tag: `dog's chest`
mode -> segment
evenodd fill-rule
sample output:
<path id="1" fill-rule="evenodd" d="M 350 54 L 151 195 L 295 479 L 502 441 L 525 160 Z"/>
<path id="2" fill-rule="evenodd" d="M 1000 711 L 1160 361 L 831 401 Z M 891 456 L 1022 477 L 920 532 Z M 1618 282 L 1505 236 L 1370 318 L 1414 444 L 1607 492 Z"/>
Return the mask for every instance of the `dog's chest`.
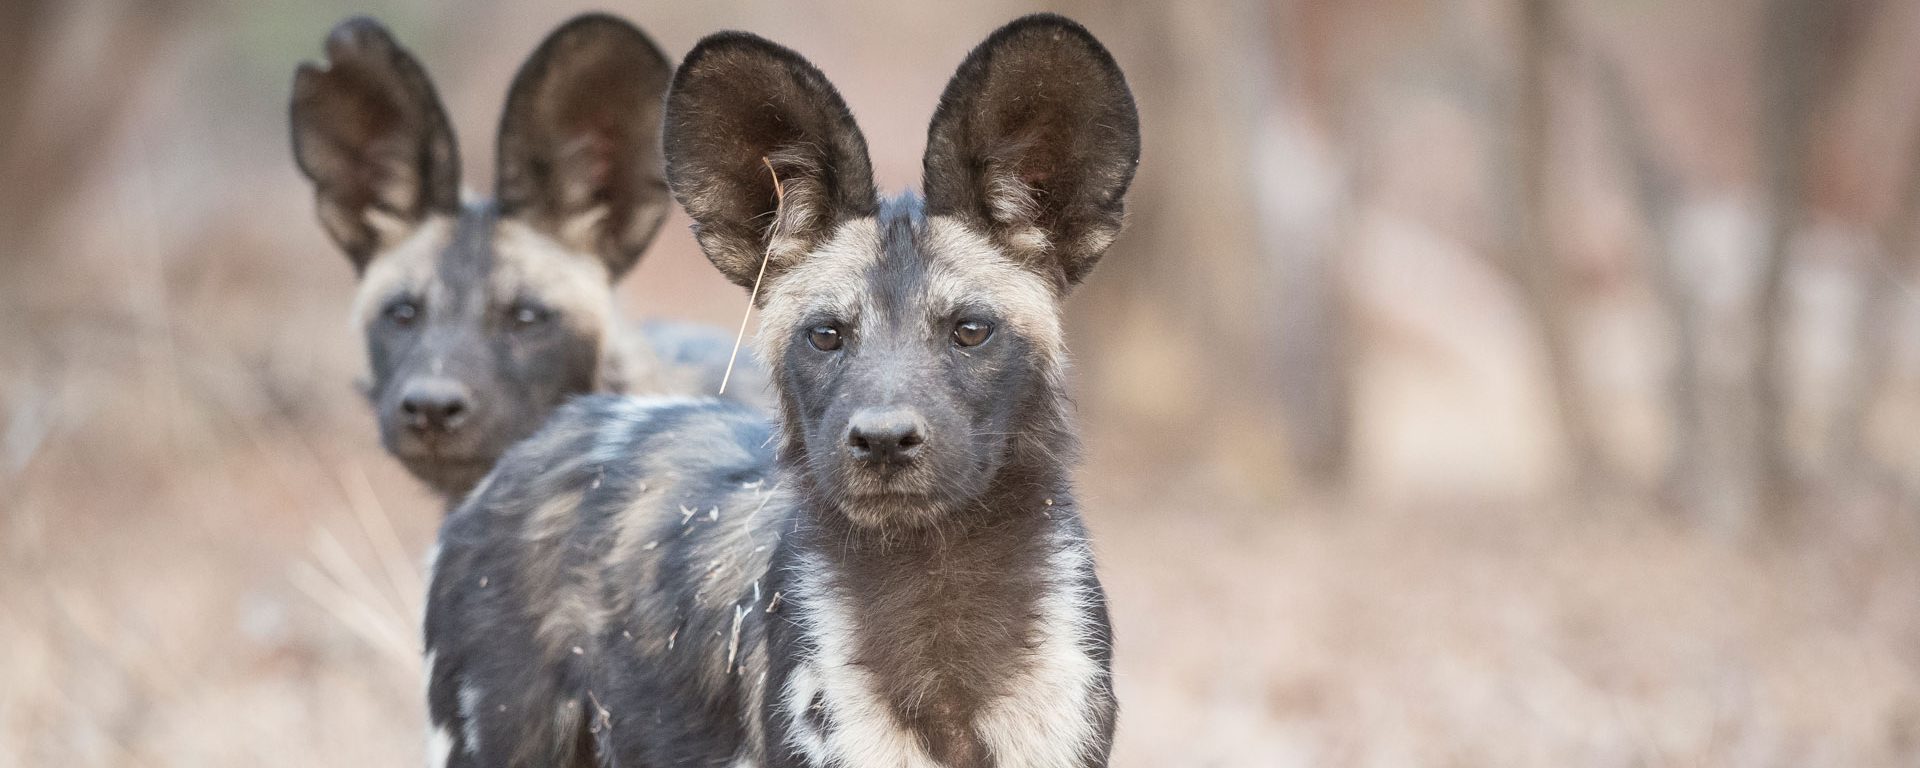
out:
<path id="1" fill-rule="evenodd" d="M 876 628 L 875 607 L 836 585 L 836 574 L 818 562 L 805 570 L 795 587 L 809 595 L 802 608 L 800 654 L 777 699 L 791 723 L 786 747 L 813 766 L 936 768 L 1066 768 L 1085 765 L 1091 744 L 1100 737 L 1107 673 L 1087 635 L 1084 548 L 1068 547 L 1045 553 L 1011 617 L 988 616 L 972 625 L 939 626 L 938 621 Z M 983 618 L 974 607 L 957 597 L 959 615 Z M 877 643 L 875 633 L 897 633 Z"/>

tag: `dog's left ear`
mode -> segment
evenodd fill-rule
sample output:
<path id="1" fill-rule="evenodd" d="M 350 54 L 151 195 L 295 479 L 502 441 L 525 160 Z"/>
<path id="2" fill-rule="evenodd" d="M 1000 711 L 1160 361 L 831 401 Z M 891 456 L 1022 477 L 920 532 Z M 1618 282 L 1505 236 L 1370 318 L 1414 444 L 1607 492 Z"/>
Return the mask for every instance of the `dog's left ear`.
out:
<path id="1" fill-rule="evenodd" d="M 601 256 L 615 279 L 636 263 L 668 213 L 669 197 L 665 184 L 660 135 L 663 99 L 673 68 L 659 49 L 643 32 L 623 20 L 604 14 L 588 14 L 573 19 L 551 33 L 519 70 L 508 96 L 498 135 L 496 196 L 503 216 L 521 218 L 570 247 Z"/>
<path id="2" fill-rule="evenodd" d="M 1054 277 L 1063 288 L 1077 284 L 1088 273 L 1118 233 L 1123 219 L 1123 198 L 1138 164 L 1140 139 L 1136 107 L 1122 72 L 1106 49 L 1081 25 L 1057 15 L 1035 14 L 1003 26 L 970 53 L 946 88 L 929 130 L 924 179 L 929 214 L 952 216 L 979 227 L 1016 258 Z"/>

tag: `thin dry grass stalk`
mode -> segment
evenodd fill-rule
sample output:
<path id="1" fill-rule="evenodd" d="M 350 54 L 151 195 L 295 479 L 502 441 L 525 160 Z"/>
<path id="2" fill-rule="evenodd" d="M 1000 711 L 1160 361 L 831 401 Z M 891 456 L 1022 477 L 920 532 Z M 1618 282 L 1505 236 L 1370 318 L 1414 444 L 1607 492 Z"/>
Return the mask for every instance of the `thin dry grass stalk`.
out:
<path id="1" fill-rule="evenodd" d="M 409 563 L 386 514 L 365 478 L 343 467 L 339 475 L 359 526 L 377 555 L 385 582 L 371 574 L 326 527 L 315 526 L 310 547 L 312 561 L 296 563 L 289 575 L 292 583 L 360 639 L 407 670 L 417 670 L 421 648 L 416 640 L 422 579 Z"/>
<path id="2" fill-rule="evenodd" d="M 363 534 L 374 549 L 380 566 L 405 616 L 421 616 L 424 612 L 422 597 L 425 588 L 421 574 L 414 566 L 396 532 L 391 519 L 364 472 L 357 463 L 343 463 L 337 474 Z"/>
<path id="3" fill-rule="evenodd" d="M 771 176 L 776 198 L 776 208 L 774 214 L 773 231 L 769 233 L 768 244 L 750 294 L 749 303 L 743 315 L 722 381 L 718 389 L 718 394 L 724 394 L 737 358 L 752 309 L 757 303 L 757 298 L 771 254 L 771 250 L 779 235 L 778 228 L 784 212 L 784 188 L 768 157 L 763 156 L 762 161 Z"/>

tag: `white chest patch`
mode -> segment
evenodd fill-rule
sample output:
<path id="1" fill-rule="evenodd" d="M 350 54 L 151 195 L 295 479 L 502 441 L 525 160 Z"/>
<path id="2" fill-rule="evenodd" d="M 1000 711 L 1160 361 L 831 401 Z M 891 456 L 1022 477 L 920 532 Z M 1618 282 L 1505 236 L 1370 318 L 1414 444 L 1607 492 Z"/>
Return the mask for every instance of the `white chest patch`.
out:
<path id="1" fill-rule="evenodd" d="M 805 562 L 794 589 L 809 596 L 801 618 L 809 651 L 787 680 L 781 703 L 794 724 L 789 746 L 799 751 L 813 766 L 887 766 L 901 768 L 938 768 L 938 764 L 925 754 L 914 735 L 898 725 L 886 702 L 878 694 L 871 673 L 852 662 L 859 633 L 846 600 L 831 586 L 824 562 Z M 816 720 L 832 724 L 823 731 L 809 724 Z M 808 708 L 817 705 L 825 711 L 809 714 Z"/>
<path id="2" fill-rule="evenodd" d="M 1061 542 L 1049 560 L 1048 592 L 1038 599 L 1032 661 L 1006 689 L 1011 693 L 988 703 L 977 715 L 971 727 L 992 754 L 997 768 L 1078 768 L 1098 733 L 1101 666 L 1086 650 L 1090 631 L 1083 608 L 1091 597 L 1080 584 L 1080 574 L 1091 565 L 1085 542 Z M 794 589 L 808 595 L 802 623 L 809 648 L 787 681 L 779 702 L 794 723 L 787 746 L 805 757 L 810 765 L 843 768 L 945 768 L 926 753 L 916 736 L 897 722 L 890 704 L 880 696 L 872 674 L 853 661 L 859 631 L 848 600 L 833 588 L 823 562 L 806 562 Z"/>
<path id="3" fill-rule="evenodd" d="M 1088 624 L 1085 606 L 1094 598 L 1082 584 L 1081 574 L 1091 567 L 1091 556 L 1085 541 L 1061 542 L 1049 559 L 1050 586 L 1037 605 L 1034 659 L 1023 680 L 1007 689 L 1012 693 L 990 703 L 975 720 L 975 731 L 993 754 L 998 768 L 1068 768 L 1083 765 L 1084 757 L 1098 734 L 1097 715 L 1106 702 L 1097 701 L 1103 672 L 1098 661 L 1086 652 L 1094 629 Z"/>

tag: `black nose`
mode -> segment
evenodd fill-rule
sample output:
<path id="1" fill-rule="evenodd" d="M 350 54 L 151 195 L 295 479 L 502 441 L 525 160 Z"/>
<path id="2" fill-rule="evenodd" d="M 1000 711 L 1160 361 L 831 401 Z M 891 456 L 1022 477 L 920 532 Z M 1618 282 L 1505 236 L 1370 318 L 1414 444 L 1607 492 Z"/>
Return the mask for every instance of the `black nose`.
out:
<path id="1" fill-rule="evenodd" d="M 924 422 L 916 412 L 904 409 L 865 409 L 855 413 L 850 422 L 847 439 L 850 454 L 858 460 L 876 463 L 902 463 L 912 459 L 925 441 L 926 428 Z"/>
<path id="2" fill-rule="evenodd" d="M 451 379 L 431 378 L 412 381 L 403 392 L 399 407 L 408 427 L 418 432 L 453 432 L 464 422 L 473 409 L 466 387 Z"/>

